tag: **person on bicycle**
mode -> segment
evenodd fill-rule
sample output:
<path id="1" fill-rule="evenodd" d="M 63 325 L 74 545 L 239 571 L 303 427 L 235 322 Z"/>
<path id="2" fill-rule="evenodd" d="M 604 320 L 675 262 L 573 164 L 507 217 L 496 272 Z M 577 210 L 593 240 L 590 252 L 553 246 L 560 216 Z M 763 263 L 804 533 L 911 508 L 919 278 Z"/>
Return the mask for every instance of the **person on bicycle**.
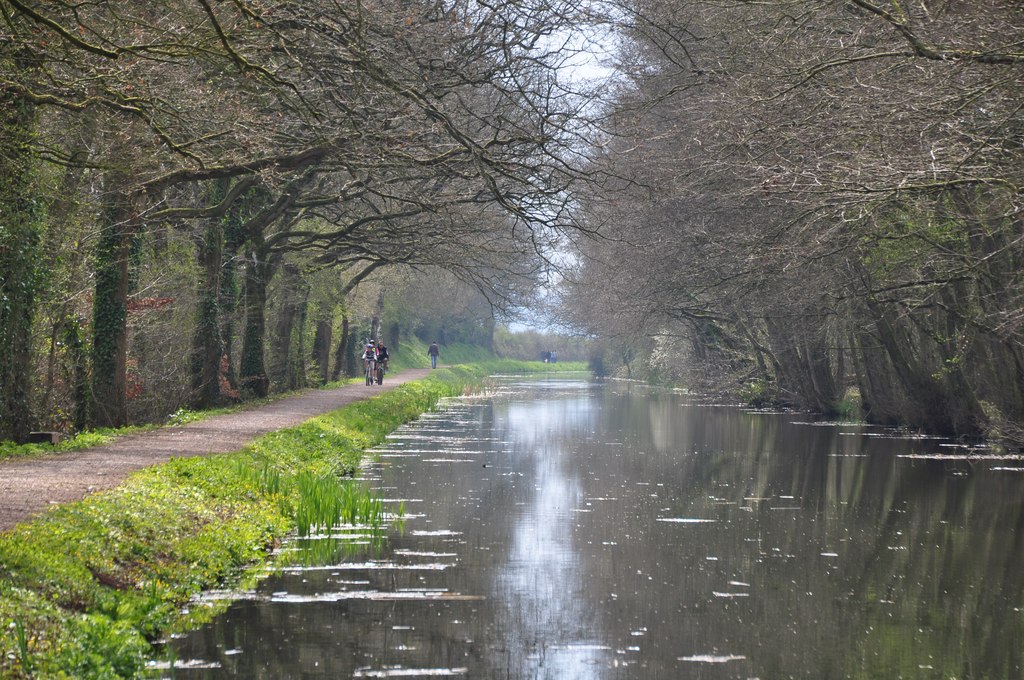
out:
<path id="1" fill-rule="evenodd" d="M 388 368 L 389 353 L 387 348 L 383 341 L 384 340 L 378 340 L 376 345 L 377 359 L 379 361 L 385 372 L 387 372 Z"/>
<path id="2" fill-rule="evenodd" d="M 361 356 L 364 362 L 364 372 L 366 379 L 366 384 L 370 385 L 374 383 L 377 366 L 377 351 L 374 343 L 371 341 L 365 345 L 364 350 Z"/>

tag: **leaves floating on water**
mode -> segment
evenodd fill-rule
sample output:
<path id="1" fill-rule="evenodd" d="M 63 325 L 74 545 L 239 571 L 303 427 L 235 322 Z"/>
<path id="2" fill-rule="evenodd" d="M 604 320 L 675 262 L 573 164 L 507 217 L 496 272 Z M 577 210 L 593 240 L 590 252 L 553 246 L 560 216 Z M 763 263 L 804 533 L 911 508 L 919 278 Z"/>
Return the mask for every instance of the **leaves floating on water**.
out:
<path id="1" fill-rule="evenodd" d="M 468 669 L 464 668 L 444 669 L 446 668 L 426 669 L 411 669 L 398 667 L 375 670 L 367 668 L 356 669 L 352 677 L 382 678 L 395 677 L 446 677 L 464 675 L 468 674 Z"/>
<path id="2" fill-rule="evenodd" d="M 739 660 L 745 660 L 747 657 L 740 655 L 693 655 L 695 656 L 678 657 L 677 660 L 682 661 L 705 663 L 724 663 Z"/>
<path id="3" fill-rule="evenodd" d="M 1008 461 L 1019 461 L 1024 460 L 1024 455 L 1008 455 L 969 453 L 958 454 L 900 454 L 895 457 L 899 458 L 929 460 L 967 460 L 974 461 L 985 460 Z"/>

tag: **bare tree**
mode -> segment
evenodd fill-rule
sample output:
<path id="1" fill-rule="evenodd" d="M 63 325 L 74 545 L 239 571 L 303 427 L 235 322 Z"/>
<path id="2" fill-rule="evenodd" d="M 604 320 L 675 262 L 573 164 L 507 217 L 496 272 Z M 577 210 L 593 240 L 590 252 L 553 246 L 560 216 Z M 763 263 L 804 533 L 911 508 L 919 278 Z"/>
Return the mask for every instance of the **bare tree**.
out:
<path id="1" fill-rule="evenodd" d="M 594 328 L 685 336 L 733 360 L 722 364 L 733 379 L 763 375 L 798 405 L 830 411 L 852 380 L 858 384 L 872 418 L 954 433 L 979 433 L 989 424 L 1022 422 L 1021 357 L 1021 282 L 1020 193 L 1021 9 L 1010 2 L 952 8 L 946 3 L 795 0 L 768 4 L 702 2 L 620 2 L 608 16 L 626 38 L 621 67 L 626 75 L 606 122 L 609 136 L 600 165 L 622 178 L 588 203 L 587 216 L 608 238 L 585 247 L 587 258 L 571 289 L 577 319 Z M 993 380 L 995 366 L 1010 366 L 1010 380 Z M 595 288 L 594 281 L 614 281 L 611 287 Z"/>

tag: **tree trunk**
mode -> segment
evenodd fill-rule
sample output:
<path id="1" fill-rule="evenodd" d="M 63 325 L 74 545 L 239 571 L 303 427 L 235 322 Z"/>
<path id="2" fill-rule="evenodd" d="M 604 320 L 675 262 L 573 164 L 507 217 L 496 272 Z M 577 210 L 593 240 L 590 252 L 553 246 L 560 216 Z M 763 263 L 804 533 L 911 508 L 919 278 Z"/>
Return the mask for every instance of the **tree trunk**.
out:
<path id="1" fill-rule="evenodd" d="M 386 337 L 387 345 L 391 354 L 397 353 L 400 349 L 401 329 L 399 322 L 393 322 L 389 325 Z"/>
<path id="2" fill-rule="evenodd" d="M 66 324 L 65 342 L 69 351 L 71 362 L 71 379 L 73 394 L 73 403 L 72 426 L 76 432 L 83 431 L 88 425 L 91 414 L 89 409 L 91 405 L 87 358 L 82 339 L 82 327 L 85 321 L 73 317 Z"/>
<path id="3" fill-rule="evenodd" d="M 804 324 L 783 323 L 777 319 L 766 319 L 766 326 L 772 351 L 778 362 L 778 372 L 777 377 L 780 390 L 788 391 L 794 394 L 799 405 L 821 413 L 834 414 L 838 401 L 836 383 L 825 329 Z"/>
<path id="4" fill-rule="evenodd" d="M 358 340 L 358 330 L 353 328 L 350 323 L 349 333 L 345 347 L 345 353 L 344 358 L 346 375 L 351 376 L 362 375 L 362 363 L 360 357 L 362 350 L 362 346 Z"/>
<path id="5" fill-rule="evenodd" d="M 864 320 L 864 325 L 852 325 L 852 354 L 856 368 L 865 420 L 869 422 L 889 427 L 899 426 L 905 412 L 903 405 L 907 403 L 906 391 L 892 367 L 890 358 L 878 341 L 873 325 Z"/>
<path id="6" fill-rule="evenodd" d="M 269 391 L 269 380 L 267 376 L 264 359 L 264 344 L 266 329 L 265 315 L 266 311 L 267 286 L 272 268 L 260 250 L 254 250 L 247 259 L 247 265 L 245 273 L 245 321 L 239 379 L 240 387 L 257 397 L 265 397 Z"/>
<path id="7" fill-rule="evenodd" d="M 481 338 L 483 345 L 488 351 L 493 353 L 494 347 L 494 334 L 496 325 L 496 321 L 493 315 L 493 311 L 485 318 L 483 324 L 483 333 Z"/>
<path id="8" fill-rule="evenodd" d="M 827 331 L 823 330 L 820 334 L 807 337 L 803 346 L 803 361 L 809 380 L 809 384 L 812 390 L 812 402 L 816 411 L 830 415 L 834 415 L 841 396 L 838 391 L 837 386 L 836 370 L 833 359 L 833 353 L 829 347 Z"/>
<path id="9" fill-rule="evenodd" d="M 1024 267 L 1024 251 L 1012 244 L 1024 231 L 1024 219 L 1007 215 L 1000 210 L 992 211 L 990 194 L 976 189 L 958 188 L 950 191 L 959 218 L 967 225 L 969 256 L 972 271 L 975 277 L 971 300 L 980 309 L 982 322 L 974 327 L 986 331 L 974 340 L 978 355 L 970 365 L 980 365 L 981 370 L 975 369 L 971 379 L 982 398 L 995 404 L 1002 416 L 1024 426 L 1024 345 L 1021 341 L 1020 332 L 1007 332 L 999 329 L 1008 327 L 1006 319 L 1018 316 L 1019 299 L 1007 292 L 1008 283 L 1018 279 Z"/>
<path id="10" fill-rule="evenodd" d="M 370 334 L 370 339 L 375 341 L 381 338 L 381 333 L 382 319 L 384 311 L 385 293 L 382 287 L 379 292 L 374 315 L 371 321 Z"/>
<path id="11" fill-rule="evenodd" d="M 338 380 L 343 374 L 347 376 L 353 375 L 353 364 L 350 360 L 351 353 L 349 349 L 351 342 L 351 333 L 350 322 L 347 313 L 342 312 L 342 329 L 340 338 L 335 353 L 335 363 L 332 375 L 332 380 Z"/>
<path id="12" fill-rule="evenodd" d="M 131 264 L 138 245 L 141 223 L 135 197 L 128 195 L 124 188 L 128 183 L 128 171 L 110 171 L 104 178 L 106 196 L 102 220 L 103 229 L 97 248 L 95 289 L 93 307 L 93 376 L 92 391 L 94 424 L 100 427 L 121 427 L 128 423 L 127 398 L 127 302 L 131 284 Z"/>
<path id="13" fill-rule="evenodd" d="M 223 347 L 222 364 L 223 368 L 222 372 L 231 398 L 238 398 L 239 379 L 233 358 L 236 328 L 236 315 L 239 305 L 240 292 L 238 282 L 238 270 L 236 256 L 245 240 L 242 216 L 243 201 L 239 200 L 229 210 L 224 223 L 224 249 L 222 260 L 219 305 L 221 322 L 220 333 Z"/>
<path id="14" fill-rule="evenodd" d="M 221 268 L 223 257 L 223 226 L 220 217 L 208 220 L 205 236 L 198 245 L 198 260 L 203 272 L 197 296 L 198 302 L 196 322 L 193 340 L 191 370 L 192 404 L 194 408 L 208 408 L 220 403 L 220 370 L 223 347 L 220 331 L 220 304 Z"/>
<path id="15" fill-rule="evenodd" d="M 950 397 L 943 382 L 935 378 L 934 371 L 930 371 L 917 360 L 917 348 L 913 338 L 903 333 L 892 313 L 884 309 L 881 304 L 868 298 L 867 303 L 875 318 L 875 325 L 881 346 L 889 357 L 889 362 L 903 389 L 908 398 L 901 406 L 903 422 L 928 432 L 955 435 L 955 429 L 950 421 L 947 403 Z"/>
<path id="16" fill-rule="evenodd" d="M 956 434 L 981 435 L 980 425 L 984 420 L 984 415 L 974 386 L 965 374 L 963 368 L 967 362 L 968 347 L 975 343 L 976 330 L 961 317 L 960 310 L 967 310 L 971 303 L 970 296 L 965 290 L 966 284 L 962 282 L 952 284 L 940 296 L 945 302 L 945 306 L 949 311 L 944 312 L 945 322 L 942 336 L 943 340 L 937 344 L 944 369 L 943 374 L 952 398 L 947 402 L 947 413 Z"/>
<path id="17" fill-rule="evenodd" d="M 26 441 L 32 425 L 31 370 L 31 334 L 39 276 L 40 223 L 34 208 L 35 198 L 31 174 L 32 152 L 30 146 L 35 127 L 36 109 L 29 99 L 12 88 L 0 85 L 0 210 L 0 438 L 9 438 L 19 442 Z M 0 54 L 0 63 L 9 63 L 16 67 L 14 73 L 20 73 L 28 66 L 27 54 L 10 55 L 5 48 Z"/>
<path id="18" fill-rule="evenodd" d="M 285 389 L 296 389 L 305 385 L 305 371 L 304 367 L 305 353 L 302 340 L 302 336 L 308 292 L 307 288 L 300 275 L 298 268 L 286 263 L 283 267 L 283 278 L 280 286 L 282 301 L 272 349 L 272 381 Z"/>
<path id="19" fill-rule="evenodd" d="M 238 391 L 239 380 L 233 359 L 235 338 L 237 300 L 234 289 L 234 276 L 233 265 L 229 261 L 224 264 L 224 277 L 222 281 L 221 314 L 221 325 L 220 332 L 223 346 L 222 365 L 222 373 L 232 398 L 238 398 Z M 230 280 L 231 288 L 225 290 L 223 280 Z M 228 269 L 232 270 L 229 274 Z"/>
<path id="20" fill-rule="evenodd" d="M 292 330 L 294 350 L 291 354 L 291 359 L 289 363 L 288 382 L 289 389 L 301 389 L 307 387 L 307 378 L 306 363 L 307 351 L 305 343 L 306 335 L 306 326 L 308 318 L 308 303 L 309 291 L 307 286 L 303 285 L 297 304 L 296 323 Z"/>
<path id="21" fill-rule="evenodd" d="M 327 383 L 330 376 L 330 351 L 333 329 L 331 321 L 329 317 L 322 316 L 316 320 L 316 327 L 312 350 L 313 352 L 313 357 L 317 367 L 319 380 L 321 384 Z"/>

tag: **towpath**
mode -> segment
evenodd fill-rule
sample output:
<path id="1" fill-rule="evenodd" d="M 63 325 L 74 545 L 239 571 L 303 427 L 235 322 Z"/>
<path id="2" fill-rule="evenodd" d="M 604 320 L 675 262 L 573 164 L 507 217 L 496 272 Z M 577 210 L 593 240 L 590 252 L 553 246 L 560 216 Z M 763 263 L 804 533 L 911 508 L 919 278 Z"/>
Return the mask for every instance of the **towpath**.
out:
<path id="1" fill-rule="evenodd" d="M 54 505 L 78 500 L 90 493 L 115 487 L 134 471 L 166 461 L 173 457 L 199 456 L 238 450 L 260 435 L 300 424 L 316 416 L 426 376 L 431 369 L 410 369 L 390 375 L 383 385 L 370 387 L 360 384 L 351 384 L 331 389 L 311 390 L 243 411 L 211 417 L 192 423 L 123 436 L 108 444 L 81 450 L 24 459 L 0 461 L 0 531 L 5 531 Z"/>

